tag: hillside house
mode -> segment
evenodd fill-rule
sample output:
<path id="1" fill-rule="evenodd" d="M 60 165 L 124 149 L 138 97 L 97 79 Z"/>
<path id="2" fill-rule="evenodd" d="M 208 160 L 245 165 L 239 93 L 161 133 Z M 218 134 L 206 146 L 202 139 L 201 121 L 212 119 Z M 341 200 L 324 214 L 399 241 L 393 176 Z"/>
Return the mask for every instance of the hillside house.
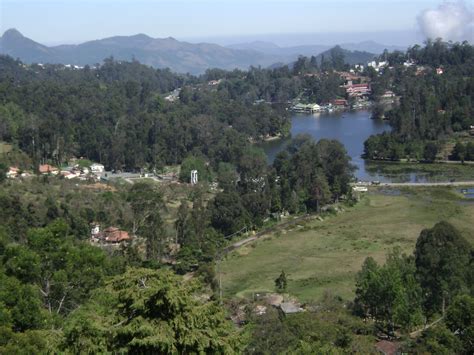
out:
<path id="1" fill-rule="evenodd" d="M 120 244 L 123 242 L 127 242 L 131 241 L 132 237 L 130 236 L 128 232 L 124 231 L 112 226 L 107 228 L 103 231 L 101 231 L 100 224 L 96 222 L 91 225 L 91 243 L 112 244 Z"/>
<path id="2" fill-rule="evenodd" d="M 18 176 L 20 169 L 17 167 L 9 167 L 9 169 L 7 173 L 6 172 L 6 177 L 9 178 L 16 178 Z"/>
<path id="3" fill-rule="evenodd" d="M 38 170 L 40 174 L 45 175 L 49 175 L 49 174 L 53 175 L 57 175 L 59 173 L 59 169 L 55 167 L 48 164 L 42 164 L 41 166 L 40 164 Z"/>
<path id="4" fill-rule="evenodd" d="M 370 84 L 366 83 L 358 84 L 352 84 L 352 81 L 349 81 L 348 85 L 345 85 L 346 93 L 349 97 L 354 97 L 367 96 L 371 94 L 371 89 Z"/>

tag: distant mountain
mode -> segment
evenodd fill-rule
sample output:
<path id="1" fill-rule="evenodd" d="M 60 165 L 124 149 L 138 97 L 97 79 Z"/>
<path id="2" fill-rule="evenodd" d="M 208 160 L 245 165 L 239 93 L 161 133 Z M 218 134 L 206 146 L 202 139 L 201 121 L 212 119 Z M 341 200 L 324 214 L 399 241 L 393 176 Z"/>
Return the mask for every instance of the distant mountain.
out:
<path id="1" fill-rule="evenodd" d="M 271 42 L 254 41 L 256 42 L 241 43 L 226 46 L 229 48 L 238 49 L 255 50 L 267 54 L 281 56 L 280 61 L 286 56 L 291 56 L 292 57 L 300 55 L 307 56 L 317 55 L 332 48 L 334 46 L 326 45 L 308 45 L 285 47 L 281 47 Z M 346 43 L 340 44 L 341 48 L 353 51 L 367 52 L 377 54 L 381 54 L 386 48 L 388 51 L 401 50 L 405 51 L 406 48 L 399 46 L 393 46 L 381 44 L 373 41 L 365 41 L 358 43 Z"/>
<path id="2" fill-rule="evenodd" d="M 21 58 L 22 60 L 29 61 L 28 58 L 34 58 L 34 61 L 40 62 L 48 61 L 51 57 L 51 52 L 49 48 L 23 36 L 20 32 L 15 29 L 8 29 L 0 39 L 0 53 L 9 55 L 15 58 Z"/>
<path id="3" fill-rule="evenodd" d="M 218 45 L 206 43 L 193 44 L 179 41 L 171 37 L 162 39 L 158 38 L 152 38 L 143 34 L 131 36 L 119 36 L 86 42 L 78 45 L 64 45 L 49 47 L 45 46 L 25 37 L 18 30 L 10 29 L 0 39 L 0 53 L 9 55 L 15 58 L 19 58 L 26 63 L 57 63 L 77 65 L 91 65 L 102 62 L 106 58 L 112 56 L 118 60 L 130 60 L 134 58 L 142 63 L 158 68 L 169 68 L 177 72 L 189 72 L 194 74 L 203 73 L 206 69 L 215 67 L 225 69 L 246 68 L 252 65 L 269 65 L 276 61 L 271 56 L 252 50 L 242 50 L 227 48 Z"/>
<path id="4" fill-rule="evenodd" d="M 19 59 L 26 63 L 56 63 L 76 65 L 81 65 L 102 63 L 105 58 L 112 56 L 118 60 L 130 60 L 135 59 L 144 64 L 159 68 L 169 68 L 176 72 L 199 74 L 210 68 L 234 69 L 236 68 L 245 69 L 252 65 L 265 67 L 279 63 L 287 63 L 295 61 L 299 55 L 310 56 L 316 56 L 332 47 L 325 45 L 313 45 L 286 47 L 280 47 L 274 43 L 258 41 L 247 43 L 236 44 L 226 47 L 208 43 L 190 43 L 177 40 L 171 37 L 165 38 L 153 38 L 143 34 L 139 34 L 131 36 L 118 36 L 97 40 L 90 41 L 76 45 L 45 46 L 24 36 L 14 28 L 6 31 L 0 39 L 0 54 L 6 54 Z M 381 53 L 386 46 L 373 42 L 368 41 L 357 44 L 344 44 L 340 47 L 354 51 L 367 51 L 373 53 Z M 390 51 L 395 48 L 387 46 Z"/>
<path id="5" fill-rule="evenodd" d="M 396 50 L 406 51 L 407 47 L 381 44 L 374 41 L 365 41 L 358 43 L 344 43 L 340 45 L 343 49 L 354 51 L 363 51 L 378 54 L 382 54 L 386 48 L 390 53 Z"/>

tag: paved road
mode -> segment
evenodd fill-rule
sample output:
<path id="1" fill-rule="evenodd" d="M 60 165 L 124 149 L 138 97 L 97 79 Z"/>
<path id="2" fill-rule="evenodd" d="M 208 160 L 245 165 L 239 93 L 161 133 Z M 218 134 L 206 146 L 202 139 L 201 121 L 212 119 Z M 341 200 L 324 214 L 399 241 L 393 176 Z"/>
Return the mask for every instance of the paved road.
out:
<path id="1" fill-rule="evenodd" d="M 385 186 L 392 187 L 425 187 L 448 186 L 458 187 L 467 186 L 474 186 L 474 181 L 455 181 L 453 182 L 434 182 L 414 183 L 410 182 L 402 183 L 381 183 L 378 185 L 370 185 L 368 186 L 374 187 L 381 187 Z M 363 185 L 361 184 L 360 186 L 366 186 L 368 185 Z M 355 186 L 359 186 L 358 184 L 355 184 Z"/>

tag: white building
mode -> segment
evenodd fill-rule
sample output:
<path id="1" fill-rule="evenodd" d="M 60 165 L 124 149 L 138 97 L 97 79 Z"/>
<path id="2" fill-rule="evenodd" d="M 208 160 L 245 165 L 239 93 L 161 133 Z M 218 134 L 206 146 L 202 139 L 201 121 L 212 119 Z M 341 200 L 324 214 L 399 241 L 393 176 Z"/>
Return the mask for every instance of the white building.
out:
<path id="1" fill-rule="evenodd" d="M 190 183 L 194 185 L 198 183 L 198 171 L 196 170 L 192 170 L 191 172 L 191 176 Z"/>
<path id="2" fill-rule="evenodd" d="M 97 163 L 93 163 L 90 167 L 92 172 L 95 173 L 102 173 L 106 170 L 105 169 L 104 165 Z"/>

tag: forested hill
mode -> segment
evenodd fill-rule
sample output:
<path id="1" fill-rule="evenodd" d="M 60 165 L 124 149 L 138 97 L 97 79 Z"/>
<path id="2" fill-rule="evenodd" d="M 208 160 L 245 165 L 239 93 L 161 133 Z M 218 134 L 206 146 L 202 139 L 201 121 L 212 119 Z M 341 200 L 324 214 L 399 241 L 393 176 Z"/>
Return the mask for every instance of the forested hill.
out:
<path id="1" fill-rule="evenodd" d="M 365 65 L 368 62 L 373 60 L 376 56 L 375 54 L 366 51 L 352 50 L 345 49 L 340 46 L 336 46 L 326 51 L 321 53 L 316 57 L 318 63 L 324 63 L 326 59 L 336 57 L 342 58 L 342 61 L 346 64 L 353 65 L 357 64 L 361 64 Z"/>
<path id="2" fill-rule="evenodd" d="M 83 156 L 102 163 L 108 168 L 129 169 L 180 163 L 190 152 L 203 155 L 212 161 L 235 161 L 239 156 L 239 152 L 250 138 L 257 140 L 268 135 L 284 134 L 288 131 L 289 123 L 286 112 L 267 105 L 250 105 L 241 100 L 229 100 L 228 92 L 215 90 L 206 84 L 199 84 L 199 78 L 174 74 L 167 70 L 154 69 L 135 62 L 118 62 L 108 58 L 97 70 L 86 67 L 80 70 L 69 69 L 59 65 L 27 66 L 8 57 L 0 57 L 0 140 L 12 143 L 28 155 L 33 162 L 50 161 L 60 165 L 66 158 L 74 155 Z M 171 103 L 162 99 L 163 94 L 184 85 L 178 101 Z"/>
<path id="3" fill-rule="evenodd" d="M 467 42 L 461 43 L 444 43 L 440 41 L 433 42 L 428 41 L 424 47 L 414 46 L 405 53 L 401 52 L 386 53 L 379 58 L 388 61 L 389 69 L 378 75 L 373 75 L 374 80 L 372 86 L 376 95 L 388 89 L 392 90 L 401 97 L 400 104 L 384 114 L 393 128 L 392 133 L 370 137 L 365 144 L 365 152 L 367 157 L 375 159 L 386 159 L 397 160 L 405 158 L 418 160 L 423 159 L 428 161 L 433 160 L 440 148 L 440 140 L 448 137 L 458 132 L 466 134 L 474 122 L 473 110 L 474 100 L 474 47 Z"/>

